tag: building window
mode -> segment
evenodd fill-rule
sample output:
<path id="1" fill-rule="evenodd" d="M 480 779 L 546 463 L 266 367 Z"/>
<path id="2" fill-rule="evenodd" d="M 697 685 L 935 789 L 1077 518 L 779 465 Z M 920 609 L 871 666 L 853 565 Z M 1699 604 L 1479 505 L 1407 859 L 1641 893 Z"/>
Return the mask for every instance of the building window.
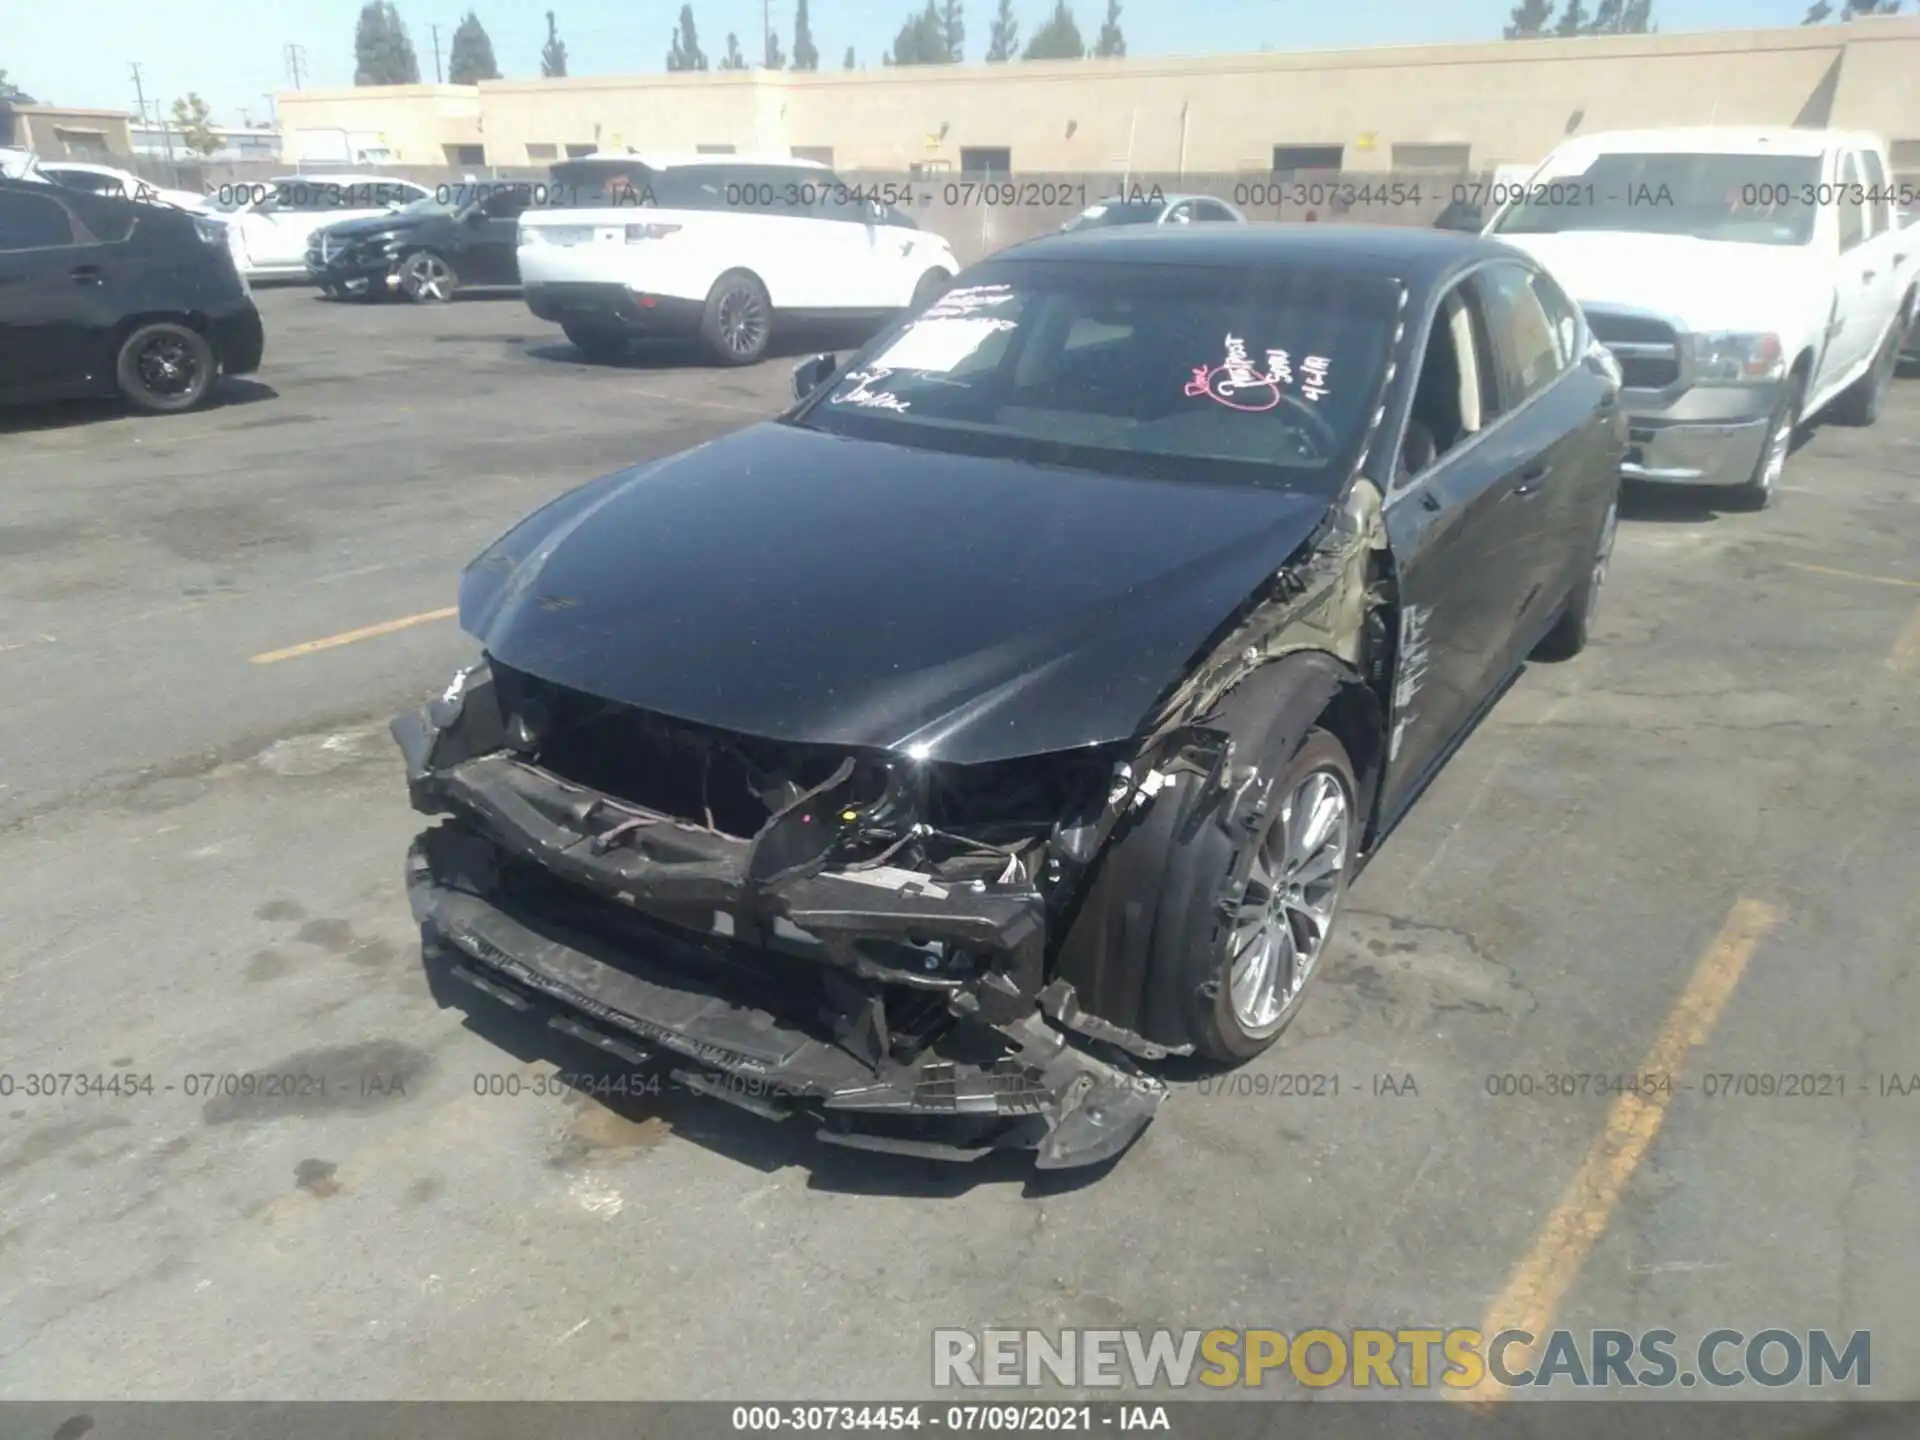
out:
<path id="1" fill-rule="evenodd" d="M 448 144 L 443 147 L 449 164 L 459 166 L 477 166 L 486 164 L 484 145 Z"/>
<path id="2" fill-rule="evenodd" d="M 966 174 L 994 174 L 1005 175 L 1011 173 L 1011 152 L 1010 148 L 986 147 L 963 147 L 960 152 L 960 170 Z"/>
<path id="3" fill-rule="evenodd" d="M 568 143 L 565 147 L 567 159 L 576 159 L 590 157 L 598 151 L 598 145 L 591 143 Z"/>
<path id="4" fill-rule="evenodd" d="M 696 152 L 700 154 L 706 154 L 723 155 L 736 153 L 736 147 L 731 144 L 705 144 L 696 146 Z"/>
<path id="5" fill-rule="evenodd" d="M 792 158 L 814 162 L 829 166 L 833 164 L 834 149 L 830 146 L 794 146 L 791 150 Z"/>
<path id="6" fill-rule="evenodd" d="M 550 143 L 529 143 L 525 146 L 529 162 L 550 161 L 557 159 L 557 145 Z"/>
<path id="7" fill-rule="evenodd" d="M 55 126 L 53 132 L 55 140 L 66 148 L 70 154 L 104 156 L 110 153 L 105 133 L 97 130 L 77 129 Z"/>
<path id="8" fill-rule="evenodd" d="M 1467 144 L 1443 143 L 1394 143 L 1391 147 L 1391 168 L 1396 171 L 1411 170 L 1428 170 L 1465 171 L 1470 168 L 1471 147 Z"/>
<path id="9" fill-rule="evenodd" d="M 1277 174 L 1300 172 L 1339 172 L 1344 166 L 1344 145 L 1311 144 L 1307 145 L 1274 145 L 1272 153 L 1272 171 Z"/>

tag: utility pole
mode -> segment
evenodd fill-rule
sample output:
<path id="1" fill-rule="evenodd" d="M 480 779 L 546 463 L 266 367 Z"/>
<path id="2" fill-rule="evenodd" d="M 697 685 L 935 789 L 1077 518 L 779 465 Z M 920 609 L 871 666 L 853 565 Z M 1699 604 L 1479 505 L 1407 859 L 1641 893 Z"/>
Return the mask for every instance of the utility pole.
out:
<path id="1" fill-rule="evenodd" d="M 137 104 L 143 124 L 148 122 L 148 114 L 139 62 L 129 62 L 136 91 Z M 171 164 L 173 160 L 173 155 L 169 122 L 165 114 L 158 111 L 156 106 L 156 114 L 162 134 L 163 146 L 167 161 Z"/>
<path id="2" fill-rule="evenodd" d="M 304 47 L 296 43 L 289 42 L 285 48 L 287 71 L 294 88 L 298 90 L 302 88 L 304 61 Z"/>
<path id="3" fill-rule="evenodd" d="M 437 24 L 433 24 L 431 28 L 434 56 L 434 61 L 436 80 L 436 84 L 442 83 L 441 59 Z"/>

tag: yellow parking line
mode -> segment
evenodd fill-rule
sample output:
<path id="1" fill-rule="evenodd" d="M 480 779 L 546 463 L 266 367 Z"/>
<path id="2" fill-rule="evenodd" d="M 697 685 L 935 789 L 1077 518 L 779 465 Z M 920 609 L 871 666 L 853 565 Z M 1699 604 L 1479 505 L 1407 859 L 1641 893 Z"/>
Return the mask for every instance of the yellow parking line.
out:
<path id="1" fill-rule="evenodd" d="M 1852 579 L 1860 581 L 1894 586 L 1920 589 L 1920 580 L 1884 576 L 1800 562 L 1786 562 L 1789 568 Z"/>
<path id="2" fill-rule="evenodd" d="M 1602 1234 L 1631 1177 L 1659 1131 L 1678 1084 L 1678 1076 L 1690 1052 L 1706 1040 L 1760 940 L 1785 916 L 1782 908 L 1744 897 L 1735 903 L 1641 1063 L 1639 1074 L 1674 1077 L 1674 1087 L 1621 1095 L 1611 1106 L 1603 1129 L 1525 1256 L 1489 1309 L 1480 1329 L 1489 1343 L 1500 1331 L 1522 1330 L 1537 1338 L 1526 1351 L 1510 1345 L 1505 1352 L 1509 1372 L 1529 1367 L 1550 1330 L 1561 1303 Z M 1485 1401 L 1504 1399 L 1509 1392 L 1489 1375 L 1477 1386 L 1451 1393 L 1458 1398 Z"/>
<path id="3" fill-rule="evenodd" d="M 1917 609 L 1897 639 L 1886 661 L 1888 669 L 1897 673 L 1912 671 L 1920 664 L 1920 609 Z"/>
<path id="4" fill-rule="evenodd" d="M 422 624 L 452 618 L 457 615 L 457 606 L 440 609 L 391 620 L 250 657 L 250 663 L 261 665 L 273 663 L 393 633 Z"/>

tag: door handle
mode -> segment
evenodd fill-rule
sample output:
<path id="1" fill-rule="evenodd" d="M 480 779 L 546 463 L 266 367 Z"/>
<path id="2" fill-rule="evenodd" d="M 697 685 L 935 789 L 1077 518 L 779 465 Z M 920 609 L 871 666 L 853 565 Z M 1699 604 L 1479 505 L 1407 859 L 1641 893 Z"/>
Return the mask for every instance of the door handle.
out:
<path id="1" fill-rule="evenodd" d="M 76 283 L 85 284 L 100 284 L 103 278 L 103 273 L 100 267 L 92 265 L 82 265 L 73 268 L 70 272 L 70 276 Z"/>
<path id="2" fill-rule="evenodd" d="M 1513 493 L 1520 495 L 1530 495 L 1538 492 L 1546 478 L 1551 474 L 1551 465 L 1543 462 L 1531 466 L 1524 472 L 1520 481 L 1514 488 Z"/>

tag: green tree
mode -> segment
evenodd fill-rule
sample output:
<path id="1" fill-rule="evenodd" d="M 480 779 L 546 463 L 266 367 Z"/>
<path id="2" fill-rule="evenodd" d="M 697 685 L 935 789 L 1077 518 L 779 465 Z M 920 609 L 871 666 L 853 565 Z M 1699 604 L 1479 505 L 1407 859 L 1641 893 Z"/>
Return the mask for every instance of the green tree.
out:
<path id="1" fill-rule="evenodd" d="M 897 66 L 951 63 L 953 57 L 947 46 L 945 22 L 934 0 L 926 0 L 925 8 L 904 21 L 890 49 L 883 57 L 883 64 Z"/>
<path id="2" fill-rule="evenodd" d="M 1566 5 L 1554 27 L 1554 35 L 1561 37 L 1573 37 L 1582 34 L 1586 25 L 1586 15 L 1583 0 L 1566 0 Z"/>
<path id="3" fill-rule="evenodd" d="M 782 49 L 778 34 L 769 28 L 765 35 L 764 58 L 764 67 L 770 70 L 783 70 L 786 65 L 786 57 Z"/>
<path id="4" fill-rule="evenodd" d="M 1652 28 L 1650 21 L 1652 0 L 1600 0 L 1593 19 L 1580 33 L 1589 35 L 1646 33 Z"/>
<path id="5" fill-rule="evenodd" d="M 1108 0 L 1107 14 L 1092 51 L 1093 56 L 1100 58 L 1123 58 L 1126 54 L 1126 44 L 1119 20 L 1121 7 L 1120 0 Z"/>
<path id="6" fill-rule="evenodd" d="M 547 28 L 547 39 L 542 49 L 541 70 L 543 77 L 552 78 L 565 77 L 567 73 L 567 48 L 558 36 L 554 12 L 550 10 L 546 12 Z"/>
<path id="7" fill-rule="evenodd" d="M 1056 0 L 1054 12 L 1029 41 L 1022 58 L 1028 60 L 1078 59 L 1085 56 L 1087 48 L 1066 0 Z"/>
<path id="8" fill-rule="evenodd" d="M 843 61 L 843 70 L 850 71 L 856 69 L 856 59 L 854 46 L 849 45 L 846 50 Z"/>
<path id="9" fill-rule="evenodd" d="M 417 84 L 420 80 L 418 60 L 404 24 L 392 0 L 367 0 L 360 13 L 356 28 L 355 43 L 356 63 L 355 86 Z"/>
<path id="10" fill-rule="evenodd" d="M 220 149 L 222 142 L 212 129 L 209 106 L 196 92 L 190 92 L 187 96 L 175 99 L 171 107 L 172 124 L 182 133 L 185 146 L 189 152 L 203 157 L 212 155 Z"/>
<path id="11" fill-rule="evenodd" d="M 694 19 L 690 4 L 683 4 L 673 36 L 672 45 L 666 61 L 666 69 L 671 72 L 692 71 L 705 71 L 709 68 L 707 58 L 699 45 Z"/>
<path id="12" fill-rule="evenodd" d="M 490 39 L 474 11 L 470 9 L 458 24 L 451 39 L 448 73 L 449 82 L 456 84 L 474 84 L 483 80 L 501 79 Z"/>
<path id="13" fill-rule="evenodd" d="M 1901 11 L 1901 0 L 1842 0 L 1838 18 L 1843 22 L 1863 17 L 1896 15 Z M 1834 7 L 1826 0 L 1817 0 L 1809 9 L 1802 23 L 1808 25 L 1821 24 L 1835 14 Z"/>
<path id="14" fill-rule="evenodd" d="M 740 48 L 736 36 L 732 31 L 727 34 L 727 50 L 716 69 L 723 71 L 744 71 L 749 67 Z"/>
<path id="15" fill-rule="evenodd" d="M 797 0 L 795 18 L 793 53 L 793 70 L 810 72 L 817 71 L 819 64 L 819 54 L 811 34 L 808 0 Z"/>
<path id="16" fill-rule="evenodd" d="M 38 103 L 33 97 L 14 83 L 8 80 L 4 69 L 0 69 L 0 101 L 11 102 L 26 105 Z"/>
<path id="17" fill-rule="evenodd" d="M 964 55 L 965 27 L 962 0 L 942 0 L 940 15 L 941 36 L 947 63 L 960 63 Z"/>
<path id="18" fill-rule="evenodd" d="M 1553 5 L 1551 0 L 1521 0 L 1511 11 L 1510 20 L 1504 31 L 1505 38 L 1510 39 L 1540 38 L 1552 17 Z"/>
<path id="19" fill-rule="evenodd" d="M 987 52 L 985 58 L 988 63 L 1005 63 L 1017 54 L 1019 46 L 1017 22 L 1013 16 L 1011 0 L 999 0 L 998 8 L 992 22 Z"/>

